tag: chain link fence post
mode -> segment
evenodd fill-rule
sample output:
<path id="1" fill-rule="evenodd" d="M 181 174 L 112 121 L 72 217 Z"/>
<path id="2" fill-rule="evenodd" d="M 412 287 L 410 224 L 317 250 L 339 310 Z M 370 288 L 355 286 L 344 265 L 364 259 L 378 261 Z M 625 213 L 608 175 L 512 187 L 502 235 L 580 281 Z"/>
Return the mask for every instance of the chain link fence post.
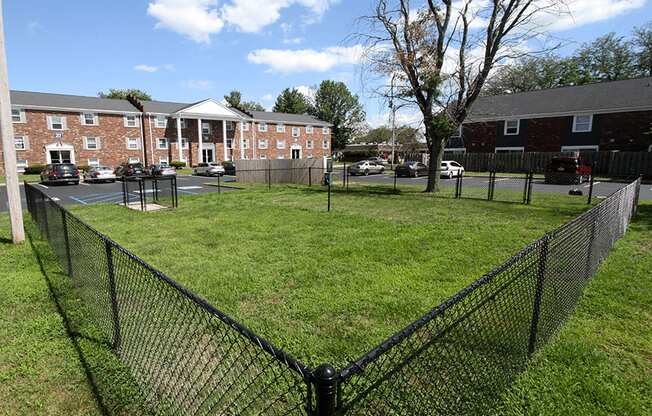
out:
<path id="1" fill-rule="evenodd" d="M 539 257 L 536 280 L 536 288 L 534 298 L 533 309 L 530 332 L 528 343 L 528 356 L 531 356 L 535 352 L 540 310 L 541 302 L 543 291 L 549 242 L 550 238 L 550 234 L 547 234 L 543 237 Z"/>
<path id="2" fill-rule="evenodd" d="M 333 416 L 336 414 L 337 404 L 337 372 L 333 367 L 327 364 L 323 364 L 316 368 L 313 374 L 315 378 L 316 410 L 315 416 Z"/>
<path id="3" fill-rule="evenodd" d="M 594 178 L 595 162 L 591 168 L 591 172 L 589 178 L 589 191 L 587 203 L 589 206 L 592 202 L 592 199 L 594 183 Z"/>
<path id="4" fill-rule="evenodd" d="M 71 255 L 70 249 L 69 236 L 67 224 L 67 216 L 65 210 L 61 209 L 63 232 L 65 247 L 67 266 L 68 277 L 73 277 L 73 273 Z"/>
<path id="5" fill-rule="evenodd" d="M 313 186 L 312 185 L 312 167 L 310 166 L 308 167 L 308 171 L 309 187 Z"/>
<path id="6" fill-rule="evenodd" d="M 117 290 L 116 289 L 115 274 L 112 248 L 112 244 L 109 240 L 105 240 L 105 247 L 107 262 L 107 269 L 109 288 L 109 294 L 111 306 L 113 325 L 113 347 L 118 352 L 121 344 L 121 334 L 119 317 L 118 312 Z"/>
<path id="7" fill-rule="evenodd" d="M 526 204 L 529 205 L 531 202 L 532 190 L 534 178 L 534 172 L 535 171 L 531 170 L 529 172 L 529 180 L 528 187 Z"/>

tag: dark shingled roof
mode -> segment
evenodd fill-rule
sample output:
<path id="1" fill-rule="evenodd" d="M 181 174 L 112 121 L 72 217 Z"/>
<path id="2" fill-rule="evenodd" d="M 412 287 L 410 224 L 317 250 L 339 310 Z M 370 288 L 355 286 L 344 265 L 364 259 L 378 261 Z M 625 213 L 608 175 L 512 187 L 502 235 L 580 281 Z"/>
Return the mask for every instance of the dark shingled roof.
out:
<path id="1" fill-rule="evenodd" d="M 552 116 L 565 113 L 581 113 L 620 111 L 626 110 L 637 111 L 652 109 L 652 77 L 606 82 L 577 86 L 564 87 L 505 95 L 481 97 L 474 103 L 467 121 L 468 122 L 517 117 L 526 118 L 530 116 L 542 117 L 547 115 Z"/>
<path id="2" fill-rule="evenodd" d="M 26 106 L 63 108 L 68 109 L 111 111 L 126 112 L 138 112 L 140 111 L 127 100 L 71 95 L 22 91 L 11 90 L 10 95 L 11 105 Z"/>
<path id="3" fill-rule="evenodd" d="M 188 103 L 169 102 L 161 101 L 141 101 L 145 112 L 152 113 L 161 113 L 166 114 L 173 113 L 189 105 Z"/>

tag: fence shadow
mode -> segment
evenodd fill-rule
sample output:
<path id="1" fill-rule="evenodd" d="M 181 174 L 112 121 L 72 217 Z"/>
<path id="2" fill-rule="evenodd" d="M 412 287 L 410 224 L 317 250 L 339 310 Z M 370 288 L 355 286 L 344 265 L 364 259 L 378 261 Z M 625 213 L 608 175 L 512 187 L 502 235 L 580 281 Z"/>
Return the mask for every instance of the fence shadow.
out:
<path id="1" fill-rule="evenodd" d="M 46 242 L 40 238 L 34 224 L 30 221 L 26 221 L 27 239 L 48 288 L 50 296 L 62 320 L 64 327 L 84 372 L 88 387 L 95 400 L 98 412 L 104 416 L 136 414 L 155 414 L 143 404 L 142 394 L 125 368 L 120 363 L 117 356 L 111 351 L 111 346 L 107 339 L 103 339 L 87 320 L 83 304 L 74 296 L 70 279 L 61 269 L 54 254 Z"/>

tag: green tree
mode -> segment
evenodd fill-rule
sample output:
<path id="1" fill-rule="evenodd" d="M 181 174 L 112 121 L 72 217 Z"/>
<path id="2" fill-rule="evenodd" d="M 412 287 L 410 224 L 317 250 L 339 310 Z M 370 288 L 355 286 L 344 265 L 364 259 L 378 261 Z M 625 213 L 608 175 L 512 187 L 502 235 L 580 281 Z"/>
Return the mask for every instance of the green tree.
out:
<path id="1" fill-rule="evenodd" d="M 486 88 L 483 92 L 484 95 L 496 95 L 508 93 L 514 93 L 553 88 L 561 86 L 582 84 L 586 81 L 581 79 L 576 61 L 569 58 L 564 59 L 554 55 L 535 57 L 526 57 L 511 65 L 501 67 L 487 82 Z"/>
<path id="2" fill-rule="evenodd" d="M 308 98 L 295 88 L 286 88 L 277 96 L 273 111 L 278 112 L 296 114 L 303 114 L 312 112 L 312 107 Z"/>
<path id="3" fill-rule="evenodd" d="M 357 95 L 352 94 L 344 83 L 330 80 L 324 80 L 320 85 L 315 96 L 314 108 L 312 110 L 312 114 L 318 118 L 332 124 L 332 147 L 335 149 L 342 149 L 350 142 L 365 120 L 366 115 Z"/>
<path id="4" fill-rule="evenodd" d="M 245 112 L 250 111 L 265 111 L 265 109 L 260 103 L 253 101 L 247 101 L 243 102 L 241 92 L 236 90 L 232 90 L 229 94 L 224 96 L 225 100 L 229 106 Z"/>
<path id="5" fill-rule="evenodd" d="M 638 75 L 636 56 L 633 49 L 632 44 L 623 37 L 616 36 L 616 33 L 610 33 L 585 44 L 574 54 L 573 58 L 577 63 L 581 79 L 595 81 L 609 81 L 632 78 Z"/>
<path id="6" fill-rule="evenodd" d="M 633 43 L 636 49 L 635 51 L 638 68 L 641 76 L 652 76 L 652 21 L 644 26 L 635 28 L 633 34 Z"/>
<path id="7" fill-rule="evenodd" d="M 371 129 L 364 134 L 358 136 L 353 141 L 357 143 L 376 144 L 391 144 L 392 140 L 392 131 L 390 127 L 386 126 L 382 126 Z M 396 128 L 395 135 L 396 144 L 404 146 L 413 146 L 419 143 L 419 141 L 422 136 L 418 129 L 408 126 L 401 126 Z"/>
<path id="8" fill-rule="evenodd" d="M 106 92 L 99 92 L 98 95 L 100 98 L 119 99 L 127 99 L 128 96 L 133 96 L 141 100 L 147 101 L 151 101 L 152 97 L 147 93 L 139 89 L 115 89 L 111 88 Z"/>

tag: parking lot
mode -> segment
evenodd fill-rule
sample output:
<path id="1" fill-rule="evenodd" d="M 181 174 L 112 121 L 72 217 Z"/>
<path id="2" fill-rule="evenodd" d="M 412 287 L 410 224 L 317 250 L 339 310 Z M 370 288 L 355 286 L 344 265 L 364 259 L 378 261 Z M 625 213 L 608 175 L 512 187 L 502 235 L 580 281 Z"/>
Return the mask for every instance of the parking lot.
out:
<path id="1" fill-rule="evenodd" d="M 100 203 L 118 203 L 122 202 L 122 182 L 118 181 L 114 183 L 81 183 L 78 185 L 64 185 L 60 184 L 54 185 L 34 184 L 40 189 L 54 200 L 64 205 L 75 204 L 88 205 Z M 201 177 L 186 175 L 177 175 L 178 196 L 191 195 L 196 195 L 204 193 L 218 192 L 218 187 L 206 184 L 217 184 L 218 179 L 210 177 Z M 227 176 L 220 180 L 225 184 L 221 191 L 229 191 L 234 189 L 231 185 L 235 181 L 235 177 Z M 6 211 L 6 193 L 4 185 L 0 187 L 0 211 Z M 21 201 L 25 209 L 26 203 L 24 194 L 23 185 L 21 183 Z"/>

